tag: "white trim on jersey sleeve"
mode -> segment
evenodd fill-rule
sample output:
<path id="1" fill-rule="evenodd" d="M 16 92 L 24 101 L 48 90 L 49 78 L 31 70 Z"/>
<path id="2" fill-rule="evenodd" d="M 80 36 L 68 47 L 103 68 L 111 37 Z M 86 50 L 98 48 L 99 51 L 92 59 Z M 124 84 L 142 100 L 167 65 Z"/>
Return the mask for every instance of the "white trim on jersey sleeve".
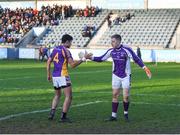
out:
<path id="1" fill-rule="evenodd" d="M 111 57 L 111 54 L 112 50 L 109 50 L 102 58 L 101 60 L 104 61 Z"/>

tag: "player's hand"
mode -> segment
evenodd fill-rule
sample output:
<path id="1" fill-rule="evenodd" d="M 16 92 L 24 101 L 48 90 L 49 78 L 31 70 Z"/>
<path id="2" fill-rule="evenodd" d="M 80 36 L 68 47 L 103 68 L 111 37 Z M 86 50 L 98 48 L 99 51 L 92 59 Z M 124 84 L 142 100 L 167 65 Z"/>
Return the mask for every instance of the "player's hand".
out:
<path id="1" fill-rule="evenodd" d="M 51 76 L 48 76 L 47 79 L 50 83 L 51 81 Z"/>
<path id="2" fill-rule="evenodd" d="M 147 76 L 148 76 L 149 79 L 151 79 L 152 75 L 150 70 L 148 69 L 150 68 L 145 67 L 144 70 L 145 71 Z"/>
<path id="3" fill-rule="evenodd" d="M 92 59 L 93 54 L 92 53 L 88 53 L 86 52 L 84 57 L 87 59 Z"/>
<path id="4" fill-rule="evenodd" d="M 85 53 L 81 51 L 81 52 L 78 53 L 79 59 L 83 61 L 87 61 L 86 60 L 85 56 L 84 58 L 85 54 Z"/>

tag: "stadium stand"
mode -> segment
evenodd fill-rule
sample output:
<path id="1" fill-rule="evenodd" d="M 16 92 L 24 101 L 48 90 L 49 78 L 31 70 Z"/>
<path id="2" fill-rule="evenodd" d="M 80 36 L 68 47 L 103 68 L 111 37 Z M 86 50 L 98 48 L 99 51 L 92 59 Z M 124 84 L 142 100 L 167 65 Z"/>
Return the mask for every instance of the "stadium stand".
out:
<path id="1" fill-rule="evenodd" d="M 77 47 L 85 47 L 91 39 L 91 37 L 85 37 L 82 35 L 82 31 L 85 25 L 95 27 L 95 29 L 97 29 L 91 33 L 91 36 L 93 36 L 93 32 L 95 35 L 96 30 L 98 30 L 100 27 L 104 22 L 106 17 L 107 17 L 107 13 L 106 10 L 104 10 L 100 12 L 94 17 L 76 17 L 76 16 L 68 18 L 64 20 L 61 20 L 61 23 L 57 26 L 50 26 L 51 32 L 45 36 L 39 41 L 38 45 L 51 44 L 51 46 L 57 45 L 60 41 L 61 40 L 60 38 L 63 34 L 67 33 L 73 36 L 74 40 L 73 41 L 73 45 Z"/>
<path id="2" fill-rule="evenodd" d="M 136 45 L 145 46 L 151 46 L 151 47 L 155 46 L 159 47 L 168 48 L 173 35 L 180 21 L 180 9 L 151 9 L 147 11 L 142 9 L 143 10 L 111 10 L 112 13 L 118 15 L 116 16 L 121 16 L 128 13 L 133 16 L 129 19 L 125 18 L 127 20 L 125 21 L 121 21 L 119 25 L 113 25 L 111 29 L 107 29 L 105 33 L 103 35 L 98 42 L 98 44 L 103 46 L 106 45 L 110 45 L 110 36 L 116 33 L 120 34 L 123 38 L 122 41 L 123 43 L 136 46 Z"/>
<path id="3" fill-rule="evenodd" d="M 9 9 L 0 9 L 0 25 L 0 46 L 14 46 L 19 41 L 34 27 L 45 27 L 49 30 L 43 36 L 38 38 L 35 43 L 37 45 L 48 45 L 52 47 L 56 45 L 61 41 L 60 37 L 66 33 L 70 34 L 74 37 L 73 44 L 74 47 L 86 47 L 91 40 L 96 36 L 96 33 L 106 21 L 108 16 L 110 13 L 116 17 L 112 22 L 110 27 L 106 29 L 96 42 L 98 46 L 110 46 L 110 36 L 114 34 L 120 34 L 122 37 L 122 42 L 129 45 L 145 47 L 150 47 L 171 48 L 171 41 L 177 28 L 180 23 L 180 9 L 150 9 L 146 10 L 142 9 L 136 9 L 110 10 L 104 9 L 97 13 L 95 13 L 94 9 L 90 11 L 93 14 L 91 15 L 86 14 L 82 15 L 79 12 L 77 16 L 77 11 L 83 11 L 83 10 L 75 10 L 66 6 L 63 12 L 63 8 L 56 5 L 52 7 L 49 6 L 45 7 L 43 5 L 40 11 L 36 11 L 31 8 L 11 10 Z M 83 31 L 85 27 L 93 28 L 88 36 L 84 35 Z M 84 10 L 84 13 L 87 8 L 87 6 Z"/>

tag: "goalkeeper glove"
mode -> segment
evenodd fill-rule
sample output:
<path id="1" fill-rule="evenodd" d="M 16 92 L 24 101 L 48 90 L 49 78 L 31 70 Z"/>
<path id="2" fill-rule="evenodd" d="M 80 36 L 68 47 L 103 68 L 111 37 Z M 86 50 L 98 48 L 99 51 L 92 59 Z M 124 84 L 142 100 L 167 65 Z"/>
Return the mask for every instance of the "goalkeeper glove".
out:
<path id="1" fill-rule="evenodd" d="M 81 52 L 78 53 L 79 59 L 83 61 L 87 61 L 86 60 L 85 56 L 84 58 L 85 54 L 85 53 L 81 51 Z"/>
<path id="2" fill-rule="evenodd" d="M 149 79 L 151 79 L 152 75 L 150 70 L 148 69 L 150 68 L 144 67 L 144 71 L 145 71 L 147 76 L 148 76 Z"/>

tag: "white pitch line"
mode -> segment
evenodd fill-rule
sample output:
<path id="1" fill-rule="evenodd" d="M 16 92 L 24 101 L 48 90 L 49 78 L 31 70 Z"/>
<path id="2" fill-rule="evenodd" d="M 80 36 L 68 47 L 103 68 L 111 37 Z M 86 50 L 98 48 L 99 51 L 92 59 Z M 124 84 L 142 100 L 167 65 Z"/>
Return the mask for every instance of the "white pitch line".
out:
<path id="1" fill-rule="evenodd" d="M 42 110 L 38 110 L 29 112 L 20 113 L 18 114 L 14 114 L 3 117 L 0 118 L 0 122 L 1 121 L 9 119 L 20 116 L 31 114 L 40 113 L 50 111 L 50 109 L 46 109 Z M 140 104 L 155 105 L 169 106 L 173 106 L 180 107 L 180 104 L 170 104 L 156 103 L 141 102 L 132 102 L 132 104 Z M 92 104 L 95 104 L 103 102 L 112 102 L 110 101 L 97 101 L 93 102 L 89 102 L 81 104 L 74 105 L 73 104 L 71 108 L 84 106 Z M 122 103 L 122 102 L 123 101 L 119 102 Z"/>
<path id="2" fill-rule="evenodd" d="M 47 112 L 51 110 L 49 109 L 46 109 L 42 110 L 38 110 L 29 112 L 25 112 L 16 114 L 9 115 L 4 117 L 0 117 L 0 121 L 6 120 L 9 119 L 16 117 L 17 117 L 25 115 L 38 113 Z M 81 104 L 74 105 L 73 104 L 71 108 L 84 106 L 92 104 L 96 104 L 104 101 L 96 101 L 94 102 L 89 102 Z M 59 108 L 61 108 L 60 106 Z"/>

